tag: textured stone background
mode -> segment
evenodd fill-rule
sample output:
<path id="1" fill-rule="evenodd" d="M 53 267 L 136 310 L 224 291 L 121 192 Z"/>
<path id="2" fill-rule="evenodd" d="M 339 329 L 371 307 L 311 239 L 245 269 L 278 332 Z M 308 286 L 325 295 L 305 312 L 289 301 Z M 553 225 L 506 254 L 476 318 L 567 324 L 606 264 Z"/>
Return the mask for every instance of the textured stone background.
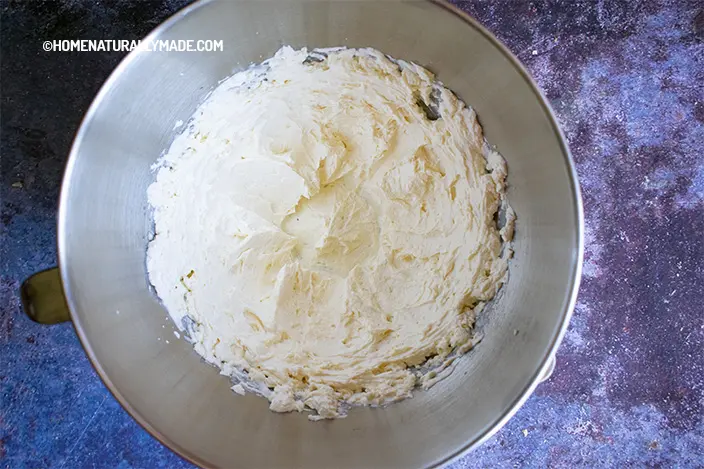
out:
<path id="1" fill-rule="evenodd" d="M 704 3 L 693 0 L 507 2 L 486 0 L 457 3 L 493 31 L 528 67 L 552 103 L 570 143 L 582 185 L 586 215 L 586 253 L 583 283 L 574 317 L 558 356 L 558 366 L 552 378 L 541 386 L 509 424 L 481 448 L 457 462 L 452 467 L 704 467 Z M 69 324 L 41 328 L 21 314 L 17 293 L 21 280 L 36 271 L 55 264 L 55 217 L 60 177 L 74 132 L 98 88 L 122 56 L 114 53 L 43 53 L 40 46 L 44 39 L 111 38 L 140 38 L 188 0 L 102 2 L 87 0 L 1 2 L 1 154 L 0 413 L 0 466 L 9 468 L 68 467 L 190 467 L 142 430 L 113 399 L 93 371 Z"/>

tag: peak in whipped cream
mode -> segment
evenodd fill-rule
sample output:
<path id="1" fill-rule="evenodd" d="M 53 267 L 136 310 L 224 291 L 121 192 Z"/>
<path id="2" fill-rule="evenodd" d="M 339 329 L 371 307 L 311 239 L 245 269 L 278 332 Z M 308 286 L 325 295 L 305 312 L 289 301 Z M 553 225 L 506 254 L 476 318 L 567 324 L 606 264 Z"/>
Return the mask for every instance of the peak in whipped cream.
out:
<path id="1" fill-rule="evenodd" d="M 311 419 L 342 417 L 348 405 L 378 405 L 408 397 L 416 385 L 430 385 L 452 356 L 472 348 L 474 313 L 494 297 L 506 278 L 514 216 L 505 199 L 505 161 L 485 143 L 476 114 L 420 65 L 392 59 L 373 49 L 294 50 L 284 46 L 273 58 L 224 80 L 201 105 L 162 159 L 156 180 L 147 191 L 154 213 L 156 235 L 147 248 L 149 279 L 177 325 L 185 322 L 197 352 L 235 381 L 234 391 L 252 390 L 267 397 L 274 412 L 312 410 Z M 504 211 L 506 223 L 497 227 L 498 210 Z"/>

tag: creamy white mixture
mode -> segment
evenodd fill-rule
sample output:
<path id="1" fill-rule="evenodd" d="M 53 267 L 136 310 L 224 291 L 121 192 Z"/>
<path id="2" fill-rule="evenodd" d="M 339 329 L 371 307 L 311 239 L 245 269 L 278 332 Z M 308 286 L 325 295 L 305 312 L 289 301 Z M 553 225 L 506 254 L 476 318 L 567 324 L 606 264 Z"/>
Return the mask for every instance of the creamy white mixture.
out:
<path id="1" fill-rule="evenodd" d="M 233 391 L 241 393 L 258 382 L 273 411 L 314 410 L 313 418 L 332 418 L 344 415 L 342 404 L 379 404 L 408 397 L 417 382 L 428 384 L 416 367 L 429 361 L 441 367 L 450 353 L 467 351 L 473 344 L 474 311 L 493 297 L 506 278 L 514 216 L 504 199 L 505 161 L 485 143 L 476 115 L 420 65 L 391 60 L 376 50 L 331 49 L 312 53 L 285 47 L 265 63 L 233 76 L 217 86 L 170 148 L 147 195 L 154 210 L 156 234 L 148 249 L 149 279 L 178 325 L 187 316 L 196 351 L 236 381 Z M 502 203 L 507 214 L 507 224 L 499 230 L 495 217 Z"/>

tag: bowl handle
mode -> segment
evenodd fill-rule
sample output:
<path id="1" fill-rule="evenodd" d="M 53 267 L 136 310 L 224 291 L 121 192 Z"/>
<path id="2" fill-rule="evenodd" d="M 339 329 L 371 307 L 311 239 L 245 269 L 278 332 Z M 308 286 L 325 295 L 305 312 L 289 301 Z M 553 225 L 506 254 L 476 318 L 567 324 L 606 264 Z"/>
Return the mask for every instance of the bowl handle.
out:
<path id="1" fill-rule="evenodd" d="M 59 269 L 55 267 L 37 273 L 31 276 L 24 281 L 21 286 L 21 299 L 24 311 L 31 320 L 42 324 L 55 324 L 67 321 L 71 319 L 68 307 L 64 296 Z"/>

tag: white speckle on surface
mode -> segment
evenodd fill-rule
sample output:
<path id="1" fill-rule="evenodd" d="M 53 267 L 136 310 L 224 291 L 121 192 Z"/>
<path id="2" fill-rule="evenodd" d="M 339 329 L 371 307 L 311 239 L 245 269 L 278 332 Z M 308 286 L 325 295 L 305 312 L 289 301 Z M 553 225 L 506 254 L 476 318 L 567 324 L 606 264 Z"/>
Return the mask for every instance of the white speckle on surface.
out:
<path id="1" fill-rule="evenodd" d="M 121 311 L 117 310 L 116 309 L 115 314 L 119 315 L 121 313 L 119 312 Z"/>
<path id="2" fill-rule="evenodd" d="M 528 431 L 527 429 L 523 429 L 522 432 L 525 438 L 526 437 L 528 436 Z"/>
<path id="3" fill-rule="evenodd" d="M 175 331 L 173 331 L 173 333 L 175 336 L 176 337 L 180 339 L 181 336 L 180 336 L 179 332 Z"/>
<path id="4" fill-rule="evenodd" d="M 537 50 L 533 50 L 532 53 L 533 57 L 534 56 L 538 54 L 538 51 Z"/>
<path id="5" fill-rule="evenodd" d="M 173 130 L 175 130 L 177 129 L 183 125 L 183 121 L 181 120 L 177 120 L 174 125 Z"/>

